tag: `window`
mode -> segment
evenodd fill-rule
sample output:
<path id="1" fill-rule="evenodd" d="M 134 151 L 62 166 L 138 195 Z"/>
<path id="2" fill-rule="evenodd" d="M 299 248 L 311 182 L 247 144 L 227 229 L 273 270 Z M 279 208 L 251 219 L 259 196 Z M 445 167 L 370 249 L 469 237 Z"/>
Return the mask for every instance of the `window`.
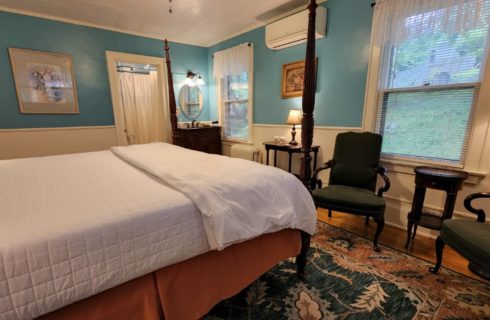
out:
<path id="1" fill-rule="evenodd" d="M 223 109 L 223 113 L 222 117 L 223 121 L 223 135 L 225 139 L 231 139 L 248 141 L 249 135 L 249 84 L 248 73 L 244 72 L 239 75 L 230 75 L 225 77 L 222 81 L 221 87 L 223 100 L 222 103 Z"/>
<path id="2" fill-rule="evenodd" d="M 252 92 L 253 66 L 253 46 L 247 43 L 214 54 L 213 73 L 218 85 L 218 97 L 223 138 L 229 140 L 242 141 L 249 142 L 251 138 L 252 102 L 251 96 Z"/>
<path id="3" fill-rule="evenodd" d="M 384 157 L 408 159 L 419 161 L 433 161 L 463 167 L 468 148 L 473 127 L 475 110 L 487 55 L 488 22 L 490 9 L 490 1 L 486 0 L 445 1 L 437 0 L 421 0 L 401 1 L 386 0 L 378 2 L 384 14 L 375 15 L 375 19 L 383 19 L 384 27 L 377 27 L 375 37 L 381 38 L 381 48 L 380 75 L 378 84 L 376 130 L 383 135 L 382 153 Z"/>

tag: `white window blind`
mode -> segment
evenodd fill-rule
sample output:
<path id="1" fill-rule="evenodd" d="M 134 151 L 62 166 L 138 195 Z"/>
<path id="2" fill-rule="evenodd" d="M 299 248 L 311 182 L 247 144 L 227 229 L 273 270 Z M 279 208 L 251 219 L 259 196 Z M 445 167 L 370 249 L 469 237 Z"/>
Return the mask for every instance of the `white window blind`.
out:
<path id="1" fill-rule="evenodd" d="M 249 99 L 249 84 L 248 73 L 245 72 L 238 75 L 230 75 L 223 78 L 221 87 L 223 100 L 222 104 L 223 106 L 222 115 L 224 126 L 223 136 L 226 138 L 231 139 L 247 141 L 249 136 Z"/>
<path id="2" fill-rule="evenodd" d="M 223 138 L 228 140 L 249 141 L 250 137 L 252 109 L 252 103 L 251 99 L 253 72 L 253 44 L 246 43 L 214 54 L 213 74 L 218 84 L 218 93 L 220 109 L 220 118 L 223 129 Z"/>
<path id="3" fill-rule="evenodd" d="M 377 28 L 377 32 L 384 32 L 383 36 L 376 34 L 374 39 L 383 39 L 383 50 L 378 95 L 377 131 L 383 135 L 382 154 L 387 157 L 441 162 L 456 166 L 463 166 L 472 131 L 474 113 L 487 55 L 490 0 L 409 0 L 403 1 L 385 0 L 376 5 L 378 11 L 374 19 L 383 19 L 386 27 Z"/>

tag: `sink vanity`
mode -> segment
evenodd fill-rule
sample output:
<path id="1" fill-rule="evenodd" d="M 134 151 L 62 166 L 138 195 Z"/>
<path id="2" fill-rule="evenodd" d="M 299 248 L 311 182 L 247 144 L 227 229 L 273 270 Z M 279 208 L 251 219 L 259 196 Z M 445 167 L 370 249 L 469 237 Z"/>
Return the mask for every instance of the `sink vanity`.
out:
<path id="1" fill-rule="evenodd" d="M 221 127 L 214 126 L 210 127 L 184 128 L 175 129 L 177 136 L 175 141 L 177 145 L 190 149 L 215 154 L 221 154 Z"/>
<path id="2" fill-rule="evenodd" d="M 198 122 L 196 120 L 202 112 L 203 104 L 203 100 L 202 93 L 198 86 L 183 85 L 180 90 L 178 99 L 180 112 L 184 115 L 184 117 L 192 121 L 191 124 L 187 123 L 187 127 L 176 129 L 175 144 L 190 149 L 215 154 L 221 154 L 221 127 L 215 126 L 204 126 Z"/>

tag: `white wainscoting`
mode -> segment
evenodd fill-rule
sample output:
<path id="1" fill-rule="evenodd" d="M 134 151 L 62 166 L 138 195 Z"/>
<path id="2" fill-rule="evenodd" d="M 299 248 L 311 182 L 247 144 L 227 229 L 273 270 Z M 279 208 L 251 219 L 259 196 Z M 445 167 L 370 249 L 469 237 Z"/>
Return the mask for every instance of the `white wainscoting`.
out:
<path id="1" fill-rule="evenodd" d="M 94 127 L 37 128 L 33 129 L 6 129 L 0 130 L 0 159 L 7 159 L 72 153 L 105 150 L 117 144 L 116 130 L 114 126 L 100 126 Z M 406 230 L 407 214 L 410 211 L 414 188 L 414 175 L 403 171 L 390 171 L 391 189 L 385 196 L 387 207 L 385 216 L 387 224 Z M 314 144 L 320 145 L 318 164 L 331 159 L 337 133 L 348 131 L 361 131 L 361 128 L 316 127 L 314 134 Z M 252 136 L 252 143 L 261 149 L 262 155 L 262 162 L 265 162 L 265 149 L 262 142 L 273 140 L 274 136 L 284 136 L 290 140 L 290 126 L 284 125 L 253 125 Z M 468 213 L 463 207 L 463 198 L 469 194 L 476 192 L 490 192 L 490 178 L 488 174 L 476 183 L 465 184 L 463 189 L 458 195 L 454 217 L 476 219 L 474 215 Z M 430 211 L 442 211 L 445 197 L 443 192 L 428 189 L 424 207 Z M 481 200 L 474 203 L 488 212 L 486 218 L 490 220 L 490 201 Z M 278 166 L 287 169 L 287 153 L 278 152 Z M 484 162 L 490 166 L 490 142 L 485 145 Z M 417 234 L 433 237 L 438 233 L 420 227 Z M 293 159 L 292 171 L 298 173 L 300 164 L 299 157 L 297 153 Z M 228 156 L 231 142 L 223 142 L 223 153 Z M 328 182 L 328 172 L 324 172 L 321 176 L 324 182 Z M 297 129 L 297 140 L 300 141 L 301 130 Z M 269 163 L 273 163 L 273 151 Z"/>
<path id="2" fill-rule="evenodd" d="M 410 210 L 414 189 L 414 174 L 396 170 L 388 171 L 391 184 L 391 190 L 385 194 L 387 205 L 385 216 L 386 224 L 406 231 L 407 215 Z M 320 145 L 320 150 L 318 158 L 318 165 L 332 158 L 335 140 L 338 133 L 349 131 L 362 131 L 362 128 L 328 127 L 315 127 L 314 136 L 314 144 Z M 263 142 L 273 140 L 274 136 L 285 136 L 289 142 L 291 126 L 283 125 L 264 125 L 254 124 L 252 132 L 252 143 L 260 148 L 262 153 L 261 157 L 264 164 L 266 157 Z M 465 183 L 463 190 L 459 192 L 454 213 L 454 218 L 467 218 L 476 220 L 476 216 L 467 212 L 463 206 L 463 200 L 469 194 L 477 192 L 490 192 L 490 176 L 482 176 L 477 182 Z M 446 195 L 440 191 L 428 189 L 423 207 L 429 211 L 442 212 Z M 475 201 L 475 205 L 487 211 L 487 220 L 490 220 L 490 200 Z M 287 170 L 287 153 L 278 152 L 278 166 Z M 422 235 L 434 238 L 439 233 L 422 227 L 417 230 L 417 235 Z M 299 155 L 295 155 L 293 159 L 292 171 L 298 174 L 300 164 Z M 485 146 L 485 160 L 490 168 L 490 143 Z M 230 143 L 223 142 L 223 153 L 228 154 Z M 328 182 L 328 170 L 320 175 L 325 184 Z M 300 141 L 301 130 L 297 129 L 296 141 Z M 270 151 L 270 166 L 273 162 L 273 152 Z"/>
<path id="3" fill-rule="evenodd" d="M 94 151 L 105 150 L 113 146 L 117 145 L 116 131 L 114 126 L 92 126 L 88 127 L 71 127 L 49 128 L 15 129 L 0 129 L 0 159 L 10 159 L 52 155 L 73 153 Z"/>

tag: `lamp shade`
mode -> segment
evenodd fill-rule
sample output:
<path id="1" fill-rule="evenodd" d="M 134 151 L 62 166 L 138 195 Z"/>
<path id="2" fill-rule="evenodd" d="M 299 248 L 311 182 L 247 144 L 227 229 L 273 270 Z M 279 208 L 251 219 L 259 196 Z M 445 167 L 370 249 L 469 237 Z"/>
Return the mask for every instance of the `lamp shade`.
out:
<path id="1" fill-rule="evenodd" d="M 195 83 L 191 78 L 187 77 L 184 82 L 184 85 L 191 86 L 195 86 Z"/>
<path id="2" fill-rule="evenodd" d="M 200 75 L 196 81 L 196 85 L 199 86 L 205 85 L 205 83 L 201 76 Z"/>
<path id="3" fill-rule="evenodd" d="M 302 118 L 302 111 L 299 109 L 294 109 L 290 110 L 287 120 L 287 124 L 290 125 L 297 125 L 301 124 Z"/>

